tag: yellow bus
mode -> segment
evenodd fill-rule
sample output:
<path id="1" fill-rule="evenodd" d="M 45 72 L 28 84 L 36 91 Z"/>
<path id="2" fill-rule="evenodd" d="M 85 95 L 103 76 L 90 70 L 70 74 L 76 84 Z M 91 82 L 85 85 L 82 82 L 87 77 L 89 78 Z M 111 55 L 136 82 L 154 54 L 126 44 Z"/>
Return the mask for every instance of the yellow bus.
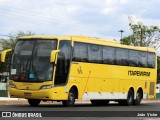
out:
<path id="1" fill-rule="evenodd" d="M 10 97 L 15 98 L 25 98 L 31 106 L 38 106 L 41 101 L 62 101 L 64 106 L 73 106 L 76 100 L 90 100 L 93 105 L 107 105 L 111 101 L 115 101 L 123 105 L 139 105 L 142 99 L 151 99 L 155 98 L 156 94 L 156 83 L 157 65 L 156 52 L 153 48 L 141 47 L 136 47 L 132 46 L 122 45 L 117 42 L 103 39 L 84 36 L 26 36 L 18 39 L 14 50 L 9 49 L 2 52 L 1 59 L 2 62 L 5 62 L 5 57 L 8 52 L 13 51 L 10 70 L 9 91 Z"/>

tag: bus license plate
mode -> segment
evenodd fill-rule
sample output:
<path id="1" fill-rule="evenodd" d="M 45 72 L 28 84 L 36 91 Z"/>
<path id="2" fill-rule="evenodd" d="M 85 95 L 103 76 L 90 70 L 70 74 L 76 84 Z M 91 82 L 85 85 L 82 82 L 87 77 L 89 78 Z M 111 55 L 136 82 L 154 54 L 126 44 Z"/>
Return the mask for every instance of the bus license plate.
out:
<path id="1" fill-rule="evenodd" d="M 24 96 L 31 96 L 31 93 L 27 92 L 24 92 Z"/>

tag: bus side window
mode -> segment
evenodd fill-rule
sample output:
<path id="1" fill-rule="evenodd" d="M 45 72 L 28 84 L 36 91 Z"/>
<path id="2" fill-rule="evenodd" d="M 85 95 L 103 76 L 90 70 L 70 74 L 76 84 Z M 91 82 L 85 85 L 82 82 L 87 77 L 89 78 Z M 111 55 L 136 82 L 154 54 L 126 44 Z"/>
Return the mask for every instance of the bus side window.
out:
<path id="1" fill-rule="evenodd" d="M 66 77 L 69 71 L 71 56 L 71 41 L 63 40 L 61 40 L 60 43 L 59 48 L 61 52 L 62 54 L 63 52 L 64 58 L 63 58 L 61 54 L 61 59 L 60 60 L 65 62 L 65 71 Z"/>
<path id="2" fill-rule="evenodd" d="M 68 79 L 69 70 L 70 66 L 71 54 L 71 49 L 72 51 L 71 46 L 71 41 L 67 40 L 61 40 L 59 44 L 60 53 L 58 53 L 57 63 L 56 68 L 57 66 L 55 76 L 55 80 L 54 84 L 57 85 L 62 84 L 66 84 L 66 83 Z"/>
<path id="3" fill-rule="evenodd" d="M 103 63 L 106 64 L 110 64 L 114 65 L 116 61 L 115 48 L 111 47 L 103 47 Z"/>
<path id="4" fill-rule="evenodd" d="M 128 49 L 116 48 L 117 64 L 118 65 L 122 65 L 127 66 L 128 64 Z"/>
<path id="5" fill-rule="evenodd" d="M 129 50 L 129 66 L 132 66 L 137 67 L 138 65 L 138 51 L 133 50 Z"/>
<path id="6" fill-rule="evenodd" d="M 148 53 L 148 62 L 147 60 L 148 64 L 148 67 L 151 68 L 155 68 L 155 54 L 153 53 Z"/>
<path id="7" fill-rule="evenodd" d="M 138 55 L 139 63 L 138 62 L 139 66 L 140 67 L 147 67 L 147 52 L 139 51 L 139 57 Z"/>
<path id="8" fill-rule="evenodd" d="M 102 63 L 102 47 L 98 45 L 89 44 L 88 47 L 88 61 L 94 63 Z"/>
<path id="9" fill-rule="evenodd" d="M 73 61 L 82 62 L 87 62 L 88 60 L 88 53 L 87 55 L 88 52 L 87 47 L 88 45 L 84 43 L 81 43 L 75 42 L 74 45 L 73 57 Z"/>

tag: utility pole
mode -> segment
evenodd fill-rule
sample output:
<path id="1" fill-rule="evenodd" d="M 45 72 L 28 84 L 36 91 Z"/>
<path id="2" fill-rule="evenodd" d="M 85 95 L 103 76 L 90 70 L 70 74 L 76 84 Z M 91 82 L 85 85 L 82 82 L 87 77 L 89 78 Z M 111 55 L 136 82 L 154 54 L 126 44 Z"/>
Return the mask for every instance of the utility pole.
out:
<path id="1" fill-rule="evenodd" d="M 122 40 L 122 35 L 124 31 L 122 30 L 117 31 L 121 33 L 121 38 Z"/>

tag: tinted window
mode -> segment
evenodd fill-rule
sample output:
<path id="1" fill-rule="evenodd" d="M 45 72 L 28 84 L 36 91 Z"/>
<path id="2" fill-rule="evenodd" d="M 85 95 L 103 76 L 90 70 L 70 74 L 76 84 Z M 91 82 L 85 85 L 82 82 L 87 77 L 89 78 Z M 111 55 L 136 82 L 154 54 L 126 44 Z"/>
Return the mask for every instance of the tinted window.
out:
<path id="1" fill-rule="evenodd" d="M 155 66 L 155 54 L 153 53 L 148 53 L 148 67 L 150 68 L 154 68 Z"/>
<path id="2" fill-rule="evenodd" d="M 84 62 L 89 61 L 87 59 L 87 55 L 88 51 L 87 48 L 87 44 L 83 43 L 81 43 L 75 42 L 74 45 L 73 60 L 74 61 Z"/>
<path id="3" fill-rule="evenodd" d="M 105 46 L 91 44 L 75 42 L 74 44 L 73 61 L 85 62 L 100 63 L 116 65 L 128 66 L 139 67 L 143 67 L 154 68 L 155 66 L 155 53 L 149 53 L 142 51 L 131 50 L 120 48 Z"/>
<path id="4" fill-rule="evenodd" d="M 64 53 L 65 57 L 65 58 L 68 62 L 68 59 L 70 62 L 71 54 L 71 41 L 63 40 L 61 40 L 60 43 L 59 48 L 62 53 Z"/>
<path id="5" fill-rule="evenodd" d="M 88 60 L 89 62 L 98 63 L 102 63 L 102 47 L 98 45 L 94 45 L 90 44 L 88 46 Z"/>
<path id="6" fill-rule="evenodd" d="M 27 40 L 18 40 L 16 45 L 12 60 L 11 65 L 10 79 L 12 79 L 18 81 L 47 81 L 52 80 L 53 66 L 52 62 L 51 64 L 50 61 L 50 55 L 52 50 L 56 50 L 57 48 L 57 40 L 53 40 L 33 39 Z M 19 76 L 25 76 L 22 78 Z M 17 75 L 18 77 L 16 77 Z"/>
<path id="7" fill-rule="evenodd" d="M 134 67 L 138 66 L 138 51 L 133 50 L 129 50 L 129 66 L 136 66 Z"/>
<path id="8" fill-rule="evenodd" d="M 117 62 L 118 65 L 128 65 L 128 49 L 126 49 L 116 48 Z"/>
<path id="9" fill-rule="evenodd" d="M 71 41 L 63 40 L 61 40 L 59 45 L 60 53 L 58 53 L 57 63 L 56 67 L 58 68 L 56 68 L 55 79 L 54 84 L 56 85 L 61 84 L 65 84 L 67 80 L 69 71 L 70 64 L 71 54 L 71 47 L 72 49 L 71 45 Z"/>
<path id="10" fill-rule="evenodd" d="M 138 64 L 140 64 L 137 66 L 142 67 L 147 67 L 147 52 L 139 51 L 139 57 L 138 55 L 139 62 Z"/>
<path id="11" fill-rule="evenodd" d="M 115 64 L 116 55 L 115 54 L 115 48 L 111 47 L 103 47 L 103 63 L 110 64 Z"/>

